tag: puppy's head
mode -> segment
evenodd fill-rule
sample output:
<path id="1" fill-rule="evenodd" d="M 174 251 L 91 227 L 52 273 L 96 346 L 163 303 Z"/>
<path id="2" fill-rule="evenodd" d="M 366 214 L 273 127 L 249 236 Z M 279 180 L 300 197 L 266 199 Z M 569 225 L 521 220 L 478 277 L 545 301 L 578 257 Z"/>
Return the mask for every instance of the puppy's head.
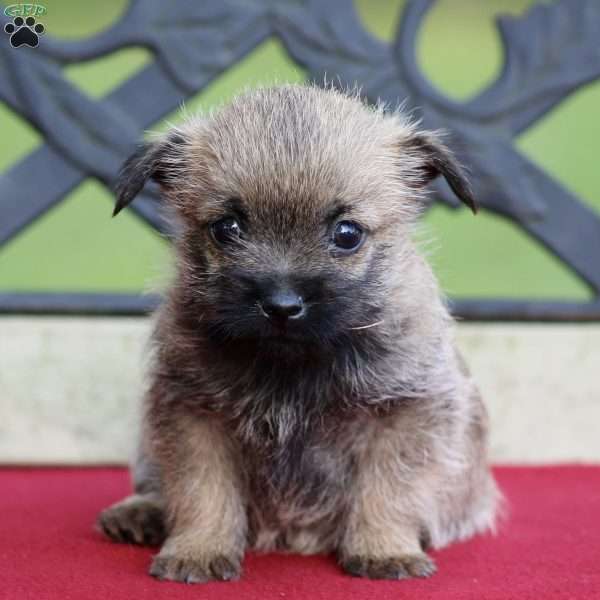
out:
<path id="1" fill-rule="evenodd" d="M 257 91 L 240 97 L 212 116 L 191 121 L 141 149 L 123 167 L 117 189 L 118 201 L 115 213 L 131 202 L 149 177 L 159 182 L 166 200 L 181 217 L 182 231 L 177 244 L 180 268 L 179 286 L 187 296 L 187 306 L 197 312 L 198 328 L 204 328 L 211 340 L 224 346 L 254 344 L 256 348 L 282 354 L 299 350 L 348 347 L 365 338 L 367 329 L 382 320 L 403 287 L 403 275 L 412 257 L 411 229 L 420 210 L 423 190 L 430 180 L 442 174 L 459 197 L 475 211 L 475 203 L 466 180 L 454 159 L 433 133 L 420 132 L 398 113 L 387 115 L 339 92 L 311 87 L 289 86 Z"/>

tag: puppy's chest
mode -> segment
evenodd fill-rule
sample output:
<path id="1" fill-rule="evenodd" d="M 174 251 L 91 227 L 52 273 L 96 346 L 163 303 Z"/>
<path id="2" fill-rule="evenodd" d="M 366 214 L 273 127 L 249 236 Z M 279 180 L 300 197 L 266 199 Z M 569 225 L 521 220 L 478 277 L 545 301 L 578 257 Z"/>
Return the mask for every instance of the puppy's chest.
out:
<path id="1" fill-rule="evenodd" d="M 257 446 L 256 441 L 244 444 L 243 450 L 245 467 L 252 505 L 260 521 L 272 527 L 306 526 L 331 517 L 331 513 L 339 510 L 353 475 L 354 456 L 351 448 L 342 448 L 335 438 L 316 428 L 312 431 L 298 430 L 281 442 L 265 436 Z"/>

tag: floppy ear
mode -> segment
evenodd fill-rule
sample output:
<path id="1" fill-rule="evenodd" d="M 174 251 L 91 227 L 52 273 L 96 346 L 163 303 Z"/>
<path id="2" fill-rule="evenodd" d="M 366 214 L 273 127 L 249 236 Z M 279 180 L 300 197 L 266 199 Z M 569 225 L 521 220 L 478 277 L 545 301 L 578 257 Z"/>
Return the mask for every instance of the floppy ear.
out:
<path id="1" fill-rule="evenodd" d="M 117 200 L 113 213 L 114 217 L 124 208 L 130 204 L 141 190 L 149 179 L 153 180 L 163 186 L 168 185 L 169 181 L 173 176 L 178 159 L 182 159 L 182 151 L 185 139 L 179 134 L 171 134 L 162 140 L 142 143 L 137 149 L 123 164 L 118 174 L 115 189 Z"/>
<path id="2" fill-rule="evenodd" d="M 422 160 L 422 165 L 419 167 L 422 185 L 426 185 L 440 175 L 444 177 L 451 189 L 461 201 L 471 209 L 474 214 L 478 211 L 479 206 L 475 199 L 467 177 L 451 151 L 442 143 L 438 140 L 436 135 L 428 132 L 417 132 L 402 144 Z"/>

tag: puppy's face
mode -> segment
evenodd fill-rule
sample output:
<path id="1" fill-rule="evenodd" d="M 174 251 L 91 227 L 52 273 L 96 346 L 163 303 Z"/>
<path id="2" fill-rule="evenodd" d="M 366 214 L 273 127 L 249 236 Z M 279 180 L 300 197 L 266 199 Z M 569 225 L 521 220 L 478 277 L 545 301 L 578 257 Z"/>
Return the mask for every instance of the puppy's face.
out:
<path id="1" fill-rule="evenodd" d="M 475 207 L 467 183 L 447 150 L 430 134 L 419 133 L 398 115 L 386 115 L 340 93 L 307 87 L 293 86 L 259 91 L 241 97 L 212 117 L 189 123 L 141 151 L 127 162 L 121 174 L 117 211 L 131 201 L 149 176 L 159 182 L 168 201 L 182 217 L 183 228 L 179 245 L 182 283 L 197 307 L 199 327 L 204 327 L 210 338 L 220 345 L 254 343 L 258 349 L 279 353 L 349 346 L 361 331 L 378 324 L 402 280 L 405 257 L 410 251 L 410 230 L 419 209 L 420 191 L 432 177 L 442 173 L 462 200 Z"/>

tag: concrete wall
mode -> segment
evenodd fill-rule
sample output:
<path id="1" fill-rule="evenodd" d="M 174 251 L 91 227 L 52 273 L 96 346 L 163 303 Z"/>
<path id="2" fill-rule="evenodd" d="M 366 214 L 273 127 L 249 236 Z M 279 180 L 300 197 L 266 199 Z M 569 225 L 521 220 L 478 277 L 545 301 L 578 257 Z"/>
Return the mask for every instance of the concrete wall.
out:
<path id="1" fill-rule="evenodd" d="M 122 463 L 127 461 L 135 438 L 135 415 L 143 384 L 143 355 L 149 329 L 149 319 L 1 317 L 0 322 L 0 463 L 58 463 Z M 492 457 L 495 462 L 540 463 L 563 461 L 600 461 L 600 325 L 459 324 L 458 341 L 482 389 L 492 420 Z"/>

